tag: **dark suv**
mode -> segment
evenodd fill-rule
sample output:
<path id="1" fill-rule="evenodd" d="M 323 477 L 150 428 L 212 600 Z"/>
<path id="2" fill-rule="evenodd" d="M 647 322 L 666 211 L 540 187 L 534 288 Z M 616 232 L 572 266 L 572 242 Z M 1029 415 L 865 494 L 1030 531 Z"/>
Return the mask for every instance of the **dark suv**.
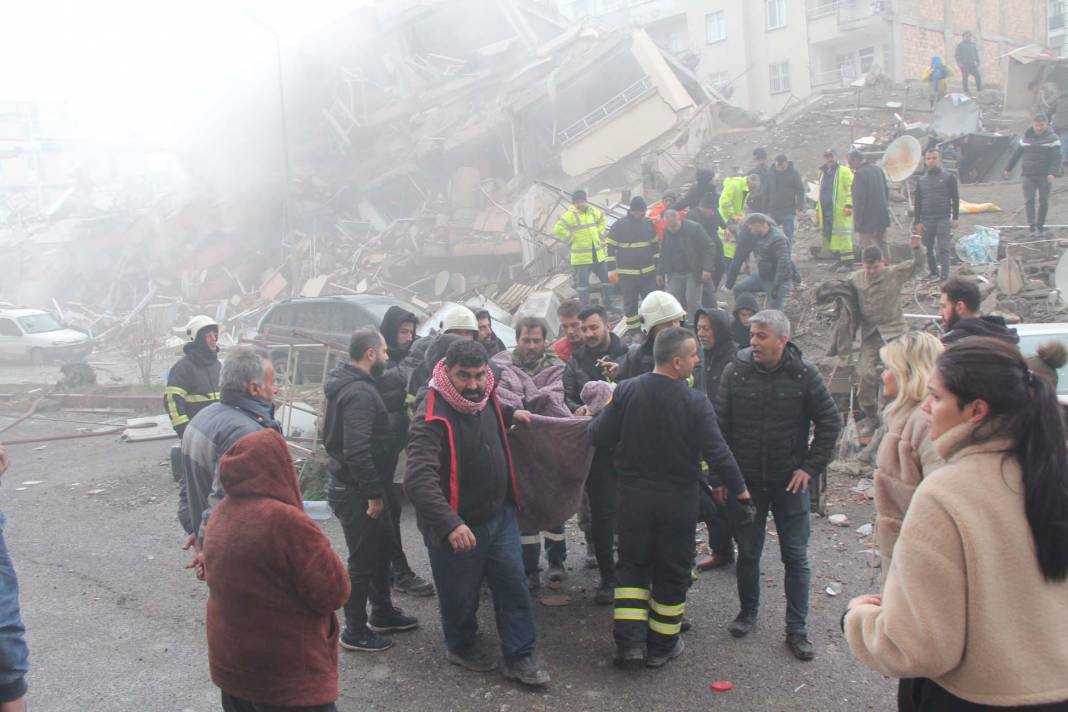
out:
<path id="1" fill-rule="evenodd" d="M 316 383 L 322 380 L 325 349 L 306 345 L 324 342 L 332 346 L 330 368 L 338 361 L 347 360 L 348 341 L 353 331 L 366 326 L 378 327 L 390 306 L 398 306 L 416 315 L 421 322 L 427 318 L 426 312 L 410 303 L 391 296 L 372 294 L 287 299 L 272 305 L 260 320 L 253 342 L 267 347 L 280 378 L 285 376 L 290 359 L 288 344 L 301 345 L 307 348 L 294 348 L 293 360 L 297 363 L 290 380 L 294 383 Z"/>

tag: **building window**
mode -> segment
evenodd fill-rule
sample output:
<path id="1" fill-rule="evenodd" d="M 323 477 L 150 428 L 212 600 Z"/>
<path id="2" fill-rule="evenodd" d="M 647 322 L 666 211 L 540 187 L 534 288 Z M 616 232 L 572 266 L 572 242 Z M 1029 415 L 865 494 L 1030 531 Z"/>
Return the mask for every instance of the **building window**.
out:
<path id="1" fill-rule="evenodd" d="M 706 14 L 706 39 L 708 43 L 713 43 L 725 40 L 727 37 L 727 32 L 725 12 L 721 11 Z"/>
<path id="2" fill-rule="evenodd" d="M 786 26 L 786 15 L 785 0 L 767 0 L 766 4 L 767 14 L 767 29 L 772 30 L 782 28 Z"/>
<path id="3" fill-rule="evenodd" d="M 728 70 L 720 70 L 709 74 L 709 83 L 717 90 L 722 90 L 730 81 L 730 75 Z"/>
<path id="4" fill-rule="evenodd" d="M 770 93 L 775 94 L 782 93 L 790 91 L 790 84 L 789 61 L 782 62 L 769 65 L 770 81 Z"/>
<path id="5" fill-rule="evenodd" d="M 875 62 L 875 50 L 873 46 L 859 49 L 858 54 L 860 61 L 860 70 L 862 74 L 867 74 L 872 68 Z"/>

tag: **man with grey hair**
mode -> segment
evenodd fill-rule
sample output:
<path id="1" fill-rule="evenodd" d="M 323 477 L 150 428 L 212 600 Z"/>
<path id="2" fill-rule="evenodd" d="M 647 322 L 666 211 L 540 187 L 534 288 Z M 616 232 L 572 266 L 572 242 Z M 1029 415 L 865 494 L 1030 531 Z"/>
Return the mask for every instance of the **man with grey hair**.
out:
<path id="1" fill-rule="evenodd" d="M 698 223 L 683 218 L 678 211 L 670 209 L 664 212 L 665 230 L 657 267 L 657 283 L 678 300 L 691 317 L 702 305 L 703 285 L 712 283 L 714 275 L 718 270 L 721 251 L 717 248 L 712 239 Z"/>
<path id="2" fill-rule="evenodd" d="M 728 629 L 735 638 L 747 635 L 756 624 L 761 585 L 760 564 L 768 512 L 774 516 L 785 573 L 786 600 L 786 642 L 794 656 L 802 660 L 812 660 L 816 652 L 806 633 L 811 574 L 807 550 L 810 531 L 810 483 L 819 477 L 830 462 L 841 425 L 838 410 L 817 367 L 805 360 L 797 346 L 790 342 L 790 324 L 783 312 L 767 309 L 750 317 L 750 347 L 739 351 L 721 377 L 716 409 L 720 428 L 738 464 L 756 507 L 755 521 L 735 527 L 738 546 L 737 577 L 741 611 Z"/>
<path id="3" fill-rule="evenodd" d="M 182 437 L 181 454 L 184 472 L 180 482 L 178 519 L 189 536 L 183 548 L 195 547 L 195 559 L 188 565 L 202 581 L 204 570 L 201 548 L 210 510 L 225 494 L 218 478 L 218 463 L 222 456 L 243 436 L 265 428 L 271 428 L 281 433 L 281 425 L 274 419 L 275 369 L 266 351 L 249 345 L 238 345 L 228 350 L 220 378 L 220 400 L 198 412 L 188 424 Z"/>

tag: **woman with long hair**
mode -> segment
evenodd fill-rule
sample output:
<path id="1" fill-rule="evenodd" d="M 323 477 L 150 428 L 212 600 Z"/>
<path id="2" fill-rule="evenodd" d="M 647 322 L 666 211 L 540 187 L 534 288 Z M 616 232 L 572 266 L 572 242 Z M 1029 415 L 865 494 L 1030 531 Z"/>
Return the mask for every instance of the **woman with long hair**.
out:
<path id="1" fill-rule="evenodd" d="M 931 416 L 930 435 L 945 464 L 923 480 L 910 501 L 882 594 L 853 598 L 841 622 L 852 652 L 874 670 L 900 679 L 898 709 L 931 712 L 1001 709 L 1048 711 L 1068 709 L 1068 464 L 1065 429 L 1055 391 L 1047 380 L 1033 373 L 1015 346 L 992 338 L 970 338 L 945 349 L 928 384 L 929 397 L 923 409 Z"/>
<path id="2" fill-rule="evenodd" d="M 884 411 L 885 434 L 878 450 L 874 478 L 876 515 L 875 538 L 882 559 L 881 580 L 884 581 L 890 566 L 892 551 L 911 498 L 921 480 L 941 463 L 929 435 L 929 418 L 922 408 L 927 396 L 928 382 L 943 348 L 939 339 L 926 332 L 911 331 L 887 343 L 880 351 L 880 357 L 886 368 L 882 375 L 884 396 L 891 401 Z"/>

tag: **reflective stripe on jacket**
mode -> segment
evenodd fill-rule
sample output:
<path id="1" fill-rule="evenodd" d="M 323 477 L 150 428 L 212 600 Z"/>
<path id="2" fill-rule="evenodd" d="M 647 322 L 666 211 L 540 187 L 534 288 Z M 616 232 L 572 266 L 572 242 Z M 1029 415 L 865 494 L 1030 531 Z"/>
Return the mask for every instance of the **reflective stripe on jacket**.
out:
<path id="1" fill-rule="evenodd" d="M 831 233 L 831 252 L 852 252 L 853 216 L 845 213 L 847 208 L 852 212 L 852 194 L 853 172 L 848 166 L 839 165 L 835 173 L 833 189 L 833 221 Z M 819 226 L 822 231 L 823 221 L 823 212 L 822 207 L 817 213 Z M 827 172 L 821 172 L 820 180 L 822 184 L 827 178 Z"/>
<path id="2" fill-rule="evenodd" d="M 723 189 L 719 201 L 719 211 L 725 225 L 733 226 L 744 216 L 746 200 L 749 194 L 748 181 L 746 176 L 726 177 L 723 182 Z M 723 228 L 718 232 L 724 248 L 724 258 L 734 258 L 736 245 L 736 236 Z"/>
<path id="3" fill-rule="evenodd" d="M 573 205 L 563 214 L 554 227 L 554 237 L 570 246 L 570 265 L 575 266 L 595 264 L 594 255 L 597 263 L 607 261 L 607 255 L 602 237 L 606 227 L 604 214 L 597 208 L 589 204 L 585 212 L 581 212 Z"/>
<path id="4" fill-rule="evenodd" d="M 659 244 L 653 222 L 645 217 L 635 221 L 629 215 L 616 221 L 609 230 L 606 240 L 609 268 L 621 275 L 639 275 L 655 273 Z"/>

